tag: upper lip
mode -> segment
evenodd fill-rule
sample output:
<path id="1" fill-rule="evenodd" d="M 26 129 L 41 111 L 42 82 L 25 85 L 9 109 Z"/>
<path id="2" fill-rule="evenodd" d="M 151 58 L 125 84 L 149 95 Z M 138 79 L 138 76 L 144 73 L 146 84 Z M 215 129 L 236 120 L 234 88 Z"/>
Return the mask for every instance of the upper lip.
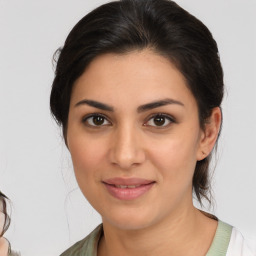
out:
<path id="1" fill-rule="evenodd" d="M 140 185 L 144 185 L 149 184 L 154 182 L 153 180 L 149 180 L 135 177 L 131 178 L 130 178 L 114 177 L 116 178 L 112 178 L 104 180 L 103 179 L 103 183 L 105 183 L 111 185 L 124 185 L 129 186 Z"/>

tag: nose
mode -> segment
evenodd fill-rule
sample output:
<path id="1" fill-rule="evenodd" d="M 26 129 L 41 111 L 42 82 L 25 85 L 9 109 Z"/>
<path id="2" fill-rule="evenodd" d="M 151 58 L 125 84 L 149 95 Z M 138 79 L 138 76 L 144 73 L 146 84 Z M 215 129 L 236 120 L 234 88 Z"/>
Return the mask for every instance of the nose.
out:
<path id="1" fill-rule="evenodd" d="M 117 165 L 121 168 L 127 170 L 133 167 L 141 164 L 145 161 L 146 157 L 141 138 L 140 132 L 133 126 L 123 125 L 123 127 L 118 128 L 113 135 L 112 140 L 110 151 L 110 160 L 112 164 Z"/>

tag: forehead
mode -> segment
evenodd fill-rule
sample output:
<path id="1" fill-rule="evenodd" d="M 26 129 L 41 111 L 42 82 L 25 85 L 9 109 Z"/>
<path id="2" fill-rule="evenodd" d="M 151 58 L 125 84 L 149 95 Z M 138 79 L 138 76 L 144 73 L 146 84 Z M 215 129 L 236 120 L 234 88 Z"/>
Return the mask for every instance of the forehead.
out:
<path id="1" fill-rule="evenodd" d="M 99 56 L 93 60 L 82 75 L 78 78 L 73 87 L 71 100 L 71 104 L 85 97 L 91 97 L 104 100 L 109 97 L 109 100 L 116 103 L 118 99 L 125 96 L 125 100 L 137 99 L 141 101 L 148 102 L 155 100 L 158 98 L 170 97 L 179 100 L 183 99 L 185 101 L 196 101 L 188 88 L 185 78 L 177 68 L 166 58 L 148 49 L 141 51 L 135 51 L 124 54 L 106 54 Z"/>

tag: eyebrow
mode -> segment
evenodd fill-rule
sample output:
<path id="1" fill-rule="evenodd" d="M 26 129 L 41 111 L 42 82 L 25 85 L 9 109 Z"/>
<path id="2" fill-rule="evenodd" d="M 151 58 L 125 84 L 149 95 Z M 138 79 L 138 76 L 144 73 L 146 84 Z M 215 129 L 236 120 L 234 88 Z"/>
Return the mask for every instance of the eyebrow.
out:
<path id="1" fill-rule="evenodd" d="M 160 100 L 146 104 L 139 106 L 137 110 L 139 113 L 142 112 L 146 111 L 163 106 L 171 104 L 176 104 L 181 106 L 185 106 L 184 105 L 182 102 L 172 99 L 167 98 L 167 99 Z"/>
<path id="2" fill-rule="evenodd" d="M 137 112 L 139 113 L 143 112 L 156 108 L 167 105 L 174 104 L 182 106 L 184 106 L 185 105 L 181 102 L 173 99 L 168 98 L 166 99 L 160 100 L 142 105 L 137 108 Z M 107 111 L 113 112 L 114 111 L 114 107 L 111 106 L 97 101 L 84 99 L 75 104 L 75 107 L 82 105 L 88 105 L 92 107 Z"/>
<path id="3" fill-rule="evenodd" d="M 86 104 L 87 105 L 103 110 L 113 112 L 114 110 L 114 108 L 113 107 L 106 104 L 102 103 L 92 100 L 88 100 L 84 99 L 85 100 L 79 101 L 79 102 L 75 104 L 75 107 Z"/>

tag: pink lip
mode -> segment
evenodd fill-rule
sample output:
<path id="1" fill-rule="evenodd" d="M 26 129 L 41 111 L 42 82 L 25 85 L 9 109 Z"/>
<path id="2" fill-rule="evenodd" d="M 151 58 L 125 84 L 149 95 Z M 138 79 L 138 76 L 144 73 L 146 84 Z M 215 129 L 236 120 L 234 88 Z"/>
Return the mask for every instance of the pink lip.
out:
<path id="1" fill-rule="evenodd" d="M 114 197 L 121 200 L 132 200 L 137 198 L 148 192 L 155 183 L 155 181 L 138 178 L 121 178 L 117 177 L 117 178 L 108 179 L 103 181 L 103 183 L 106 187 L 109 193 Z M 125 187 L 127 188 L 116 187 L 119 186 L 136 186 L 131 188 Z"/>

